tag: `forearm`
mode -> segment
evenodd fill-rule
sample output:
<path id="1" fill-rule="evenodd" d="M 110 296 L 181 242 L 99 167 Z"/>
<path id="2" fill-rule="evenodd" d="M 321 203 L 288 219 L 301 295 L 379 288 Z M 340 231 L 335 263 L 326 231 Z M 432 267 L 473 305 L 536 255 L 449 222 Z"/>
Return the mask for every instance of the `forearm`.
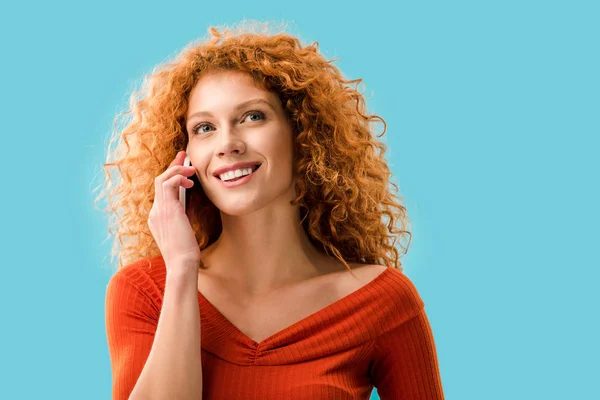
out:
<path id="1" fill-rule="evenodd" d="M 178 266 L 169 270 L 186 272 L 167 273 L 164 298 L 155 336 L 152 347 L 144 367 L 130 397 L 137 400 L 190 399 L 200 399 L 202 395 L 202 381 L 200 328 L 200 317 L 198 301 L 197 276 L 197 268 Z"/>

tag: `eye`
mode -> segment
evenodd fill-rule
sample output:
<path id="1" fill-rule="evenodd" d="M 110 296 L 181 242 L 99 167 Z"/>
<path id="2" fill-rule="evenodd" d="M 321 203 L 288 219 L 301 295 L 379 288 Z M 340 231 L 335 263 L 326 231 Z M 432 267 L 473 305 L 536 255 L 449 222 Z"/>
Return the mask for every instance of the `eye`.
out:
<path id="1" fill-rule="evenodd" d="M 210 125 L 205 123 L 200 123 L 193 128 L 192 131 L 195 134 L 204 133 L 208 132 L 205 130 L 200 130 L 205 127 L 210 127 Z"/>
<path id="2" fill-rule="evenodd" d="M 244 120 L 248 118 L 249 117 L 255 117 L 250 120 L 250 121 L 255 122 L 266 119 L 265 114 L 262 112 L 257 110 L 253 110 L 253 111 L 248 112 L 245 116 Z M 211 125 L 206 123 L 201 123 L 197 125 L 192 129 L 192 133 L 195 134 L 205 133 L 210 132 L 207 130 L 202 129 L 206 127 L 211 127 Z"/>
<path id="3" fill-rule="evenodd" d="M 257 116 L 262 119 L 265 119 L 265 115 L 263 112 L 256 110 L 252 110 L 254 111 L 251 111 L 246 114 L 246 118 L 252 116 Z M 258 121 L 261 119 L 251 119 L 251 121 Z"/>

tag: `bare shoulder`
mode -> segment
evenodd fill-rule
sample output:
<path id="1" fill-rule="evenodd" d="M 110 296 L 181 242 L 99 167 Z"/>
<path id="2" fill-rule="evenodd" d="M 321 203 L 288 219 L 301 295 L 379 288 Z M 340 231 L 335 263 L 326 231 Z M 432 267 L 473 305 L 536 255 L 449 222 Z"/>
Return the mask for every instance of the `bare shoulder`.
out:
<path id="1" fill-rule="evenodd" d="M 374 279 L 386 270 L 388 267 L 383 265 L 373 264 L 354 264 L 350 265 L 353 273 L 361 282 L 367 283 Z M 347 274 L 351 276 L 350 272 Z"/>
<path id="2" fill-rule="evenodd" d="M 349 263 L 351 271 L 344 267 L 343 271 L 337 272 L 331 275 L 332 281 L 330 282 L 333 286 L 338 295 L 343 296 L 356 290 L 368 284 L 387 269 L 389 267 L 375 264 L 369 264 Z"/>

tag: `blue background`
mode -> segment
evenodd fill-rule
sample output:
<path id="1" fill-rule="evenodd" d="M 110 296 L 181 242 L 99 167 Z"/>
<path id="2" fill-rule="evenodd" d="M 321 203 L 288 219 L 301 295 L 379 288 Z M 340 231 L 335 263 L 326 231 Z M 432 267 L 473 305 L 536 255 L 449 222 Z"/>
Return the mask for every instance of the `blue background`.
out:
<path id="1" fill-rule="evenodd" d="M 104 323 L 104 295 L 112 270 L 109 264 L 106 215 L 94 207 L 92 189 L 101 183 L 106 146 L 114 116 L 127 105 L 128 94 L 142 77 L 194 39 L 205 36 L 210 25 L 232 24 L 245 18 L 286 22 L 307 44 L 317 40 L 326 58 L 341 58 L 336 64 L 348 78 L 364 78 L 369 110 L 387 120 L 387 157 L 413 223 L 413 240 L 403 266 L 424 300 L 435 338 L 446 399 L 567 399 L 599 398 L 598 249 L 599 236 L 600 62 L 598 49 L 600 5 L 592 1 L 448 1 L 336 3 L 322 1 L 124 2 L 112 0 L 90 4 L 62 1 L 3 4 L 0 8 L 2 141 L 0 146 L 2 263 L 0 302 L 2 308 L 0 398 L 11 399 L 110 399 L 111 375 Z"/>

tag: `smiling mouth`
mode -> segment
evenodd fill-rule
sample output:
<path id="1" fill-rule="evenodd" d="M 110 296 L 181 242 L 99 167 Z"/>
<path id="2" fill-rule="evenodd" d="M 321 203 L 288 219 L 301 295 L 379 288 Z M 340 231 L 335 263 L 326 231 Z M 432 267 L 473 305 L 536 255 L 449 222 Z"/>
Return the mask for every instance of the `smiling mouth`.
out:
<path id="1" fill-rule="evenodd" d="M 252 175 L 255 171 L 259 169 L 262 164 L 255 165 L 257 166 L 252 167 L 252 171 L 251 173 L 247 175 L 243 175 L 239 177 L 237 177 L 223 182 L 234 182 L 243 178 L 247 176 Z M 216 178 L 220 180 L 222 180 L 218 174 L 216 177 Z"/>

